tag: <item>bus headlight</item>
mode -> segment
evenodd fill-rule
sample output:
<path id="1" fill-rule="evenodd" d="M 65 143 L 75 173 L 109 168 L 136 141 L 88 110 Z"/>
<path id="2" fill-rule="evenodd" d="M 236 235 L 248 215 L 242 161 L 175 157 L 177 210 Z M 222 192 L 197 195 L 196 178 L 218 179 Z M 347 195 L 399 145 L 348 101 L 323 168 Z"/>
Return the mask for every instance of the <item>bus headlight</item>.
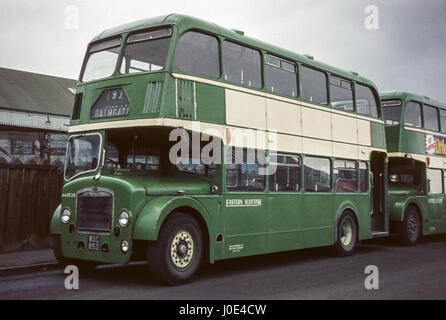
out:
<path id="1" fill-rule="evenodd" d="M 120 214 L 119 219 L 119 224 L 121 227 L 125 227 L 128 226 L 130 217 L 128 213 L 126 211 L 122 211 Z"/>
<path id="2" fill-rule="evenodd" d="M 62 223 L 67 224 L 70 222 L 71 218 L 71 213 L 69 209 L 64 209 L 62 212 L 61 217 L 61 219 L 60 217 Z"/>

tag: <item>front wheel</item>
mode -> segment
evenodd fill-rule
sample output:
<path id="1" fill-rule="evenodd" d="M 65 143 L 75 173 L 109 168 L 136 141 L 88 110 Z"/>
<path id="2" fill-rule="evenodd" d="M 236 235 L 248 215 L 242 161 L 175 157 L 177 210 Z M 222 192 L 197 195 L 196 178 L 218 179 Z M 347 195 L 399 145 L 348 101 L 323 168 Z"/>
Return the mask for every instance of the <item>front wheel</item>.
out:
<path id="1" fill-rule="evenodd" d="M 356 248 L 357 244 L 358 234 L 358 229 L 355 218 L 352 213 L 348 212 L 344 212 L 340 218 L 338 222 L 337 231 L 337 240 L 334 247 L 336 252 L 339 256 L 347 256 L 352 254 Z"/>
<path id="2" fill-rule="evenodd" d="M 410 246 L 414 245 L 418 242 L 420 234 L 420 219 L 417 211 L 413 206 L 409 206 L 406 210 L 400 234 L 400 239 L 403 245 Z"/>
<path id="3" fill-rule="evenodd" d="M 161 230 L 157 241 L 149 243 L 147 249 L 147 257 L 150 270 L 157 277 L 169 285 L 177 285 L 191 280 L 197 273 L 201 265 L 203 258 L 203 236 L 200 226 L 196 220 L 187 214 L 181 213 L 176 213 L 167 219 Z"/>

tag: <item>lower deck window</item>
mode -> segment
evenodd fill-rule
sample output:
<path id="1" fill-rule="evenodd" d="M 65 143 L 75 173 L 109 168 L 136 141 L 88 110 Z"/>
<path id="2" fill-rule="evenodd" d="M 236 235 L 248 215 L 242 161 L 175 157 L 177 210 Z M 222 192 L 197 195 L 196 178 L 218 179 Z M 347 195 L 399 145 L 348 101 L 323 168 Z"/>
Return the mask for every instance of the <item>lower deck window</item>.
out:
<path id="1" fill-rule="evenodd" d="M 232 148 L 230 147 L 226 149 L 226 186 L 229 191 L 264 191 L 266 183 L 265 174 L 265 166 L 266 160 L 264 151 L 251 149 Z"/>
<path id="2" fill-rule="evenodd" d="M 331 189 L 331 182 L 330 173 L 331 169 L 330 164 L 330 160 L 326 158 L 308 157 L 304 157 L 304 183 L 306 192 L 329 192 Z"/>
<path id="3" fill-rule="evenodd" d="M 269 154 L 269 190 L 275 192 L 295 192 L 300 191 L 301 187 L 301 161 L 300 157 L 291 155 L 273 154 Z"/>
<path id="4" fill-rule="evenodd" d="M 335 191 L 340 193 L 353 192 L 357 192 L 358 186 L 357 166 L 356 162 L 352 161 L 336 160 L 334 163 L 333 175 L 335 186 Z"/>
<path id="5" fill-rule="evenodd" d="M 368 176 L 369 178 L 368 166 L 366 162 L 362 162 L 362 160 L 359 164 L 360 182 L 360 191 L 361 193 L 365 193 L 368 192 L 369 181 Z"/>

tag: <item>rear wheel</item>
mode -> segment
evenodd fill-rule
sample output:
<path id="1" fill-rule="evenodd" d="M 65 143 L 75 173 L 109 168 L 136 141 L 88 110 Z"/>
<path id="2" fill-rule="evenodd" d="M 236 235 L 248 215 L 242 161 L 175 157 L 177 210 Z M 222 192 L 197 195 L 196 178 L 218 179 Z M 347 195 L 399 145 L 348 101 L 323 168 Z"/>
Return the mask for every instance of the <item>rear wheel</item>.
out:
<path id="1" fill-rule="evenodd" d="M 343 213 L 338 222 L 337 231 L 337 240 L 334 247 L 336 252 L 339 256 L 347 256 L 353 253 L 357 246 L 358 230 L 355 218 L 351 212 L 347 211 Z"/>
<path id="2" fill-rule="evenodd" d="M 187 214 L 181 213 L 176 213 L 167 219 L 161 230 L 157 241 L 149 243 L 147 249 L 147 258 L 151 272 L 162 281 L 170 285 L 175 285 L 187 282 L 195 277 L 202 263 L 203 257 L 203 236 L 200 226 L 197 221 Z"/>
<path id="3" fill-rule="evenodd" d="M 421 225 L 419 215 L 417 211 L 413 206 L 409 206 L 405 212 L 404 220 L 402 224 L 400 235 L 400 239 L 403 245 L 410 246 L 414 245 L 418 242 L 420 235 L 421 229 Z"/>

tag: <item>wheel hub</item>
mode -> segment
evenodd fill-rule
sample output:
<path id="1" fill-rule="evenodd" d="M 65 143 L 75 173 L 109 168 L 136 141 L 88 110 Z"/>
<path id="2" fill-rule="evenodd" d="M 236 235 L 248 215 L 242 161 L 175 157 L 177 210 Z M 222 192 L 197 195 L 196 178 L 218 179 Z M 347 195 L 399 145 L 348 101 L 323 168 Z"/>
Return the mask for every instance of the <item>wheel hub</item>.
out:
<path id="1" fill-rule="evenodd" d="M 347 246 L 351 244 L 352 238 L 353 233 L 351 224 L 347 221 L 346 221 L 342 224 L 341 229 L 341 241 L 344 246 Z"/>
<path id="2" fill-rule="evenodd" d="M 187 243 L 185 243 L 182 241 L 177 247 L 177 252 L 180 257 L 184 257 L 186 254 L 188 250 L 188 248 Z"/>
<path id="3" fill-rule="evenodd" d="M 171 247 L 171 260 L 175 267 L 182 269 L 187 267 L 191 263 L 194 252 L 194 244 L 192 236 L 186 231 L 182 231 L 177 233 L 173 239 Z"/>

